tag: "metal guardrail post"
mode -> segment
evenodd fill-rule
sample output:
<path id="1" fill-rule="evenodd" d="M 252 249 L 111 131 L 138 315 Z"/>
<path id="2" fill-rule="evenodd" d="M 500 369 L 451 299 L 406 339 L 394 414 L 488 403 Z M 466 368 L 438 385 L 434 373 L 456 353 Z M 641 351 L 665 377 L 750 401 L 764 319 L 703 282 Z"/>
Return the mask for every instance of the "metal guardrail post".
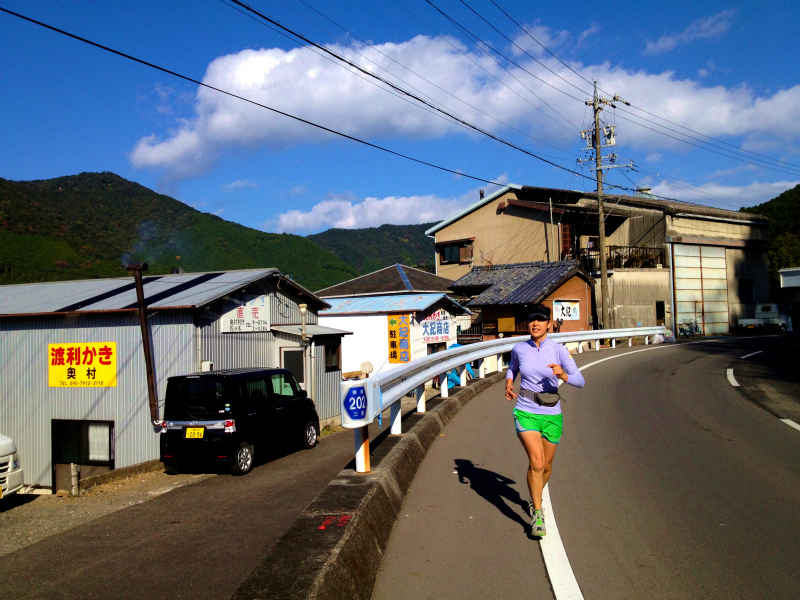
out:
<path id="1" fill-rule="evenodd" d="M 596 339 L 598 340 L 595 340 L 595 351 L 599 351 L 600 349 L 600 339 Z"/>
<path id="2" fill-rule="evenodd" d="M 611 338 L 611 345 L 612 349 L 616 348 L 616 338 Z"/>
<path id="3" fill-rule="evenodd" d="M 467 384 L 467 370 L 466 365 L 463 365 L 459 367 L 460 379 L 460 385 L 464 388 Z"/>
<path id="4" fill-rule="evenodd" d="M 485 360 L 486 359 L 483 358 L 479 359 L 478 374 L 478 378 L 480 379 L 484 379 L 485 377 Z"/>
<path id="5" fill-rule="evenodd" d="M 401 402 L 398 401 L 391 405 L 390 410 L 391 431 L 390 432 L 391 435 L 402 435 L 401 408 Z"/>
<path id="6" fill-rule="evenodd" d="M 425 384 L 416 387 L 417 409 L 417 413 L 425 413 L 426 411 L 425 388 Z"/>
<path id="7" fill-rule="evenodd" d="M 445 398 L 449 397 L 448 388 L 448 380 L 447 373 L 443 373 L 440 377 L 440 394 L 441 398 Z"/>

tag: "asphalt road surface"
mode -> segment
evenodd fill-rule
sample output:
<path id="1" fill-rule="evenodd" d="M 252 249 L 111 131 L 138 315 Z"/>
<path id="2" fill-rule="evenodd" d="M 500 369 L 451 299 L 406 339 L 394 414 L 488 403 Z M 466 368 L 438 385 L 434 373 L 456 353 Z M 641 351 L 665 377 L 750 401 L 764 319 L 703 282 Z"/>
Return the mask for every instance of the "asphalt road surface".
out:
<path id="1" fill-rule="evenodd" d="M 800 598 L 800 432 L 778 419 L 800 417 L 800 337 L 792 335 L 591 352 L 575 356 L 579 366 L 615 356 L 585 369 L 586 386 L 582 391 L 563 385 L 565 428 L 549 487 L 555 517 L 574 577 L 585 599 Z M 526 457 L 514 434 L 510 403 L 504 400 L 500 383 L 473 400 L 449 425 L 431 449 L 413 483 L 391 538 L 374 593 L 374 600 L 401 598 L 552 598 L 562 575 L 545 570 L 540 542 L 528 536 L 524 506 L 528 497 L 525 481 Z"/>
<path id="2" fill-rule="evenodd" d="M 279 451 L 244 477 L 234 477 L 224 473 L 196 484 L 180 488 L 149 501 L 114 513 L 9 554 L 0 560 L 0 598 L 18 599 L 65 598 L 158 598 L 217 599 L 228 598 L 302 511 L 354 456 L 352 433 L 344 432 L 322 438 L 315 449 L 282 455 Z"/>

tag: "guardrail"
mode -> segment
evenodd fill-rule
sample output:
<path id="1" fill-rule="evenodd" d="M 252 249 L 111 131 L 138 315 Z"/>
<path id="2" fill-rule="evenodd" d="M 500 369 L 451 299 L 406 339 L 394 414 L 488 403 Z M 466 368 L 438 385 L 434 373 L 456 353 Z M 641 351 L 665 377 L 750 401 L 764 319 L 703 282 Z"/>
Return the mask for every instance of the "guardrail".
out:
<path id="1" fill-rule="evenodd" d="M 496 354 L 498 371 L 503 369 L 502 354 L 511 351 L 516 344 L 525 340 L 528 336 L 516 336 L 477 343 L 446 350 L 372 376 L 363 380 L 341 382 L 342 411 L 342 426 L 355 430 L 356 472 L 369 473 L 369 440 L 367 426 L 386 410 L 390 409 L 391 435 L 402 435 L 400 399 L 416 389 L 417 412 L 425 413 L 424 387 L 426 383 L 439 375 L 441 382 L 441 397 L 448 397 L 447 373 L 457 368 L 461 378 L 461 385 L 466 385 L 466 365 L 478 361 L 477 378 L 485 378 L 485 358 Z M 579 342 L 578 353 L 583 352 L 583 342 L 594 342 L 595 350 L 600 350 L 601 340 L 611 340 L 611 346 L 615 348 L 617 339 L 627 339 L 630 347 L 633 337 L 644 337 L 647 345 L 651 336 L 665 333 L 665 326 L 547 334 L 549 339 L 562 344 Z"/>

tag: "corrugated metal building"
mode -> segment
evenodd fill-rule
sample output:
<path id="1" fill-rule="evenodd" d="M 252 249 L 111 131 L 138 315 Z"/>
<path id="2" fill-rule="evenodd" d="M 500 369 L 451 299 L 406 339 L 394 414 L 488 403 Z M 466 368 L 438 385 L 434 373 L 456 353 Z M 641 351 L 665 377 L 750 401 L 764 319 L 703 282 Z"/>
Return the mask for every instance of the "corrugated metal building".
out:
<path id="1" fill-rule="evenodd" d="M 22 456 L 27 484 L 48 487 L 61 483 L 71 461 L 82 465 L 82 476 L 158 458 L 158 439 L 150 420 L 146 375 L 135 289 L 131 279 L 109 279 L 0 286 L 0 432 L 13 437 Z M 329 304 L 275 269 L 252 270 L 143 277 L 158 397 L 163 400 L 169 376 L 199 371 L 210 362 L 215 369 L 256 366 L 289 368 L 316 402 L 321 420 L 339 415 L 341 340 L 348 332 L 319 326 L 317 312 Z M 304 359 L 300 328 L 300 304 L 308 304 L 306 337 L 310 338 Z"/>

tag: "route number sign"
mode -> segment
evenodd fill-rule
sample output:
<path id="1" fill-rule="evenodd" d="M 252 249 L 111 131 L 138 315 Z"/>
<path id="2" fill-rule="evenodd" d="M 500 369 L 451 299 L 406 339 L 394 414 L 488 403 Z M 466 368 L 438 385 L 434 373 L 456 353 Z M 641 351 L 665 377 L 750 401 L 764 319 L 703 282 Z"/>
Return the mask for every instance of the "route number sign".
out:
<path id="1" fill-rule="evenodd" d="M 367 405 L 366 392 L 364 386 L 356 386 L 349 389 L 344 399 L 344 409 L 351 420 L 362 420 L 366 418 L 366 411 Z"/>

